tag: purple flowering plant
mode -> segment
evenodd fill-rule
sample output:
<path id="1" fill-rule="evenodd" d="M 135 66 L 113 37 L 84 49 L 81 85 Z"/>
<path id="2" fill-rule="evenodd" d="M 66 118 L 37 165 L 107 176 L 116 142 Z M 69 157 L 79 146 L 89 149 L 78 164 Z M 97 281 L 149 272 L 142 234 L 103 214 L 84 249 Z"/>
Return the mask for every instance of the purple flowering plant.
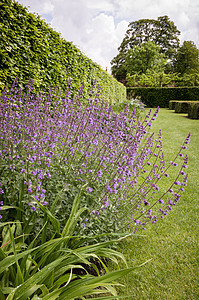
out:
<path id="1" fill-rule="evenodd" d="M 157 118 L 158 108 L 153 115 L 150 109 L 145 118 L 138 118 L 135 110 L 129 113 L 128 104 L 121 112 L 116 113 L 108 103 L 99 99 L 100 87 L 95 84 L 87 100 L 82 98 L 83 86 L 76 97 L 71 96 L 70 81 L 65 93 L 53 87 L 47 92 L 35 93 L 33 84 L 29 84 L 26 91 L 22 91 L 15 82 L 10 90 L 4 89 L 0 97 L 0 199 L 6 207 L 13 206 L 18 208 L 1 212 L 2 221 L 18 220 L 22 222 L 28 222 L 34 220 L 34 230 L 40 229 L 46 216 L 40 206 L 45 206 L 59 222 L 62 230 L 71 211 L 75 197 L 81 191 L 80 207 L 84 208 L 79 216 L 78 224 L 76 233 L 82 233 L 92 235 L 129 230 L 134 233 L 138 230 L 145 229 L 147 223 L 155 223 L 166 216 L 178 202 L 187 183 L 187 169 L 188 160 L 186 149 L 190 139 L 189 133 L 173 160 L 166 166 L 163 150 L 161 130 L 157 136 L 151 131 L 152 123 Z M 174 181 L 169 181 L 169 171 L 176 174 Z M 168 186 L 163 190 L 159 189 L 160 183 Z"/>

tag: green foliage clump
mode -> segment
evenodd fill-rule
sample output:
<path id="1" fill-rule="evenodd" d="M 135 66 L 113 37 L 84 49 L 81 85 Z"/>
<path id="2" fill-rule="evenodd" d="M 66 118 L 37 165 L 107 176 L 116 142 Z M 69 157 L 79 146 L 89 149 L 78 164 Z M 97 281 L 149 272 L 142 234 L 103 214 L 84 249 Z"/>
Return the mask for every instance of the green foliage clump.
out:
<path id="1" fill-rule="evenodd" d="M 197 101 L 198 99 L 199 91 L 199 87 L 162 87 L 164 88 L 158 87 L 136 87 L 134 88 L 127 88 L 127 96 L 130 100 L 131 97 L 141 97 L 141 101 L 148 107 L 156 107 L 158 106 L 162 108 L 168 108 L 169 106 L 169 101 L 174 99 L 176 100 Z"/>
<path id="2" fill-rule="evenodd" d="M 128 52 L 126 56 L 125 62 L 125 66 L 127 73 L 133 74 L 137 73 L 141 74 L 145 74 L 148 70 L 159 72 L 164 70 L 166 63 L 165 55 L 164 54 L 160 52 L 160 47 L 153 42 L 152 41 L 148 41 L 139 46 L 133 46 Z"/>
<path id="3" fill-rule="evenodd" d="M 0 287 L 0 300 L 12 299 L 79 299 L 86 295 L 90 297 L 94 295 L 107 296 L 105 299 L 109 299 L 110 295 L 117 297 L 117 292 L 113 285 L 116 285 L 115 280 L 133 271 L 134 267 L 122 269 L 110 273 L 105 263 L 99 257 L 112 260 L 117 263 L 120 258 L 126 263 L 123 254 L 108 247 L 112 244 L 117 242 L 121 239 L 98 243 L 94 242 L 90 245 L 85 246 L 85 242 L 89 241 L 89 237 L 81 236 L 72 236 L 76 218 L 79 213 L 78 208 L 79 194 L 74 200 L 70 216 L 63 231 L 61 233 L 59 237 L 52 235 L 48 242 L 38 239 L 41 232 L 45 232 L 46 223 L 51 222 L 58 229 L 59 221 L 52 216 L 52 207 L 50 210 L 40 205 L 45 214 L 44 220 L 44 225 L 38 235 L 35 236 L 31 243 L 27 244 L 28 228 L 31 224 L 26 225 L 18 220 L 11 222 L 6 222 L 0 223 L 1 234 L 0 243 Z M 3 206 L 4 210 L 12 208 Z"/>
<path id="4" fill-rule="evenodd" d="M 189 74 L 186 73 L 182 76 L 176 76 L 175 83 L 174 83 L 176 87 L 181 86 L 189 87 L 194 86 L 199 86 L 199 73 L 195 73 Z"/>
<path id="5" fill-rule="evenodd" d="M 130 114 L 135 111 L 137 116 L 140 116 L 140 114 L 143 110 L 144 112 L 145 107 L 144 103 L 141 102 L 139 98 L 133 98 L 131 99 L 126 99 L 123 101 L 118 103 L 118 102 L 114 104 L 113 109 L 114 111 L 118 113 L 124 110 L 128 107 L 129 113 Z"/>
<path id="6" fill-rule="evenodd" d="M 79 49 L 74 46 L 72 42 L 68 42 L 64 39 L 43 20 L 38 16 L 28 12 L 26 8 L 14 1 L 10 0 L 4 0 L 0 2 L 0 29 L 1 33 L 0 38 L 0 91 L 6 83 L 9 88 L 14 80 L 18 77 L 18 82 L 22 88 L 27 84 L 30 78 L 34 80 L 34 84 L 37 89 L 47 89 L 51 83 L 65 91 L 69 78 L 71 78 L 71 82 L 74 92 L 78 91 L 81 85 L 84 84 L 84 95 L 86 98 L 95 80 L 101 87 L 101 97 L 111 102 L 120 101 L 126 98 L 126 88 L 111 76 L 98 65 L 81 53 Z"/>
<path id="7" fill-rule="evenodd" d="M 174 70 L 182 75 L 187 74 L 194 74 L 199 73 L 199 49 L 197 49 L 197 46 L 191 41 L 184 41 L 183 45 L 178 49 L 174 62 Z"/>
<path id="8" fill-rule="evenodd" d="M 149 69 L 144 73 L 140 74 L 136 73 L 132 75 L 129 73 L 127 73 L 126 80 L 126 85 L 130 87 L 178 87 L 182 86 L 184 87 L 199 86 L 199 73 L 189 74 L 185 74 L 181 77 L 180 74 L 174 73 L 170 73 L 166 74 L 164 71 L 158 72 Z"/>
<path id="9" fill-rule="evenodd" d="M 136 73 L 132 75 L 129 73 L 127 74 L 126 79 L 126 83 L 128 87 L 160 87 L 167 86 L 173 84 L 174 80 L 176 80 L 177 75 L 175 74 L 165 74 L 164 71 L 159 71 L 159 72 L 152 70 L 148 69 L 145 73 L 140 74 Z"/>

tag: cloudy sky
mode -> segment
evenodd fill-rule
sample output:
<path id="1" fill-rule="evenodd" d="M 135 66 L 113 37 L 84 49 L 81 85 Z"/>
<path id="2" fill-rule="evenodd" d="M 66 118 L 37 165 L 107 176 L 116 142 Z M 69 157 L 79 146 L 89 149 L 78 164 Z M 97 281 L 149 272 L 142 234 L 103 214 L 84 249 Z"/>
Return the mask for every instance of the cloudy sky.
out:
<path id="1" fill-rule="evenodd" d="M 156 19 L 160 16 L 167 15 L 174 23 L 181 32 L 180 40 L 182 44 L 184 40 L 193 41 L 199 47 L 199 0 L 19 0 L 17 1 L 28 8 L 30 12 L 35 12 L 42 16 L 53 29 L 60 33 L 67 41 L 71 41 L 88 57 L 100 65 L 103 69 L 107 68 L 110 74 L 110 62 L 118 53 L 117 49 L 120 45 L 125 35 L 129 22 L 147 18 L 152 19 Z"/>

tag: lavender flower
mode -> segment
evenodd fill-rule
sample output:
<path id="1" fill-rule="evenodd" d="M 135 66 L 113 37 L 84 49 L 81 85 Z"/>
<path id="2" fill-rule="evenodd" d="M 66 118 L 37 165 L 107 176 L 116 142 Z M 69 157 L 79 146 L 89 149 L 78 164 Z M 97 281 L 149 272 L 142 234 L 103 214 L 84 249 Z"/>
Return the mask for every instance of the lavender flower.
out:
<path id="1" fill-rule="evenodd" d="M 99 99 L 100 91 L 95 83 L 96 92 L 92 91 L 88 100 L 82 99 L 82 86 L 78 95 L 72 98 L 68 88 L 65 97 L 51 89 L 49 93 L 37 95 L 31 94 L 31 89 L 27 92 L 18 91 L 14 94 L 4 91 L 1 96 L 0 107 L 0 172 L 4 168 L 5 176 L 12 176 L 12 181 L 4 180 L 5 184 L 0 189 L 0 193 L 3 197 L 3 191 L 12 199 L 18 200 L 11 195 L 11 191 L 20 186 L 24 181 L 24 195 L 23 204 L 33 211 L 38 210 L 30 200 L 33 196 L 44 205 L 48 205 L 44 199 L 48 199 L 49 207 L 54 202 L 56 193 L 63 189 L 66 197 L 64 198 L 60 212 L 65 220 L 68 216 L 70 207 L 75 195 L 81 188 L 83 193 L 81 205 L 89 209 L 87 219 L 97 220 L 103 229 L 105 218 L 108 225 L 115 223 L 119 229 L 125 226 L 135 231 L 135 223 L 138 228 L 144 228 L 148 222 L 154 223 L 168 213 L 171 207 L 179 201 L 180 195 L 187 183 L 187 177 L 186 170 L 189 158 L 184 153 L 190 140 L 189 133 L 179 152 L 168 167 L 166 165 L 163 151 L 161 130 L 157 135 L 150 133 L 151 125 L 157 116 L 159 107 L 153 115 L 151 110 L 143 121 L 137 118 L 135 111 L 130 115 L 128 106 L 118 114 L 114 112 L 109 104 Z M 170 166 L 181 166 L 179 175 L 176 167 L 176 177 L 173 183 L 161 193 L 159 182 L 166 182 L 169 175 Z"/>

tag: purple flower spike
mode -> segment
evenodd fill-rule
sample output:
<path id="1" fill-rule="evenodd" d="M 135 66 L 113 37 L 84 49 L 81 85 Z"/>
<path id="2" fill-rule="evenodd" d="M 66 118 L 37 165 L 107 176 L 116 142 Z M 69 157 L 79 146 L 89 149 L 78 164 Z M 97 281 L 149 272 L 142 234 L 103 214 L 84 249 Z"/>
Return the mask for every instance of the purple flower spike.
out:
<path id="1" fill-rule="evenodd" d="M 34 170 L 33 172 L 32 170 L 32 174 L 35 176 L 37 174 L 37 170 Z"/>
<path id="2" fill-rule="evenodd" d="M 159 203 L 163 204 L 164 203 L 163 199 L 159 199 Z"/>

